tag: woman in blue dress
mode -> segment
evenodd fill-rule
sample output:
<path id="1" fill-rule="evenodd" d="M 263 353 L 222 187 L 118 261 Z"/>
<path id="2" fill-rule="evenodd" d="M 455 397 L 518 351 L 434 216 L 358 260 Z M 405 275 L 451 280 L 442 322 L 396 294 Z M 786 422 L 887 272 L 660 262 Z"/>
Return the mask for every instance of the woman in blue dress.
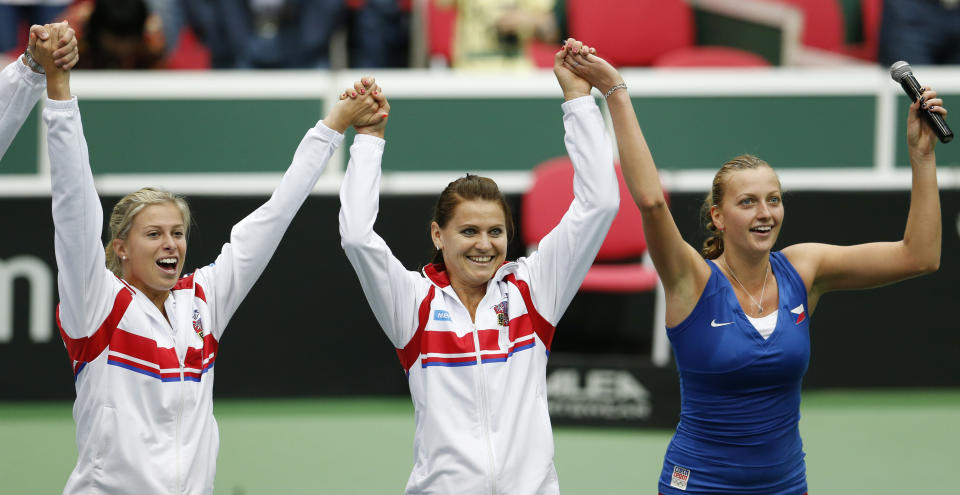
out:
<path id="1" fill-rule="evenodd" d="M 575 51 L 563 62 L 575 73 L 605 93 L 616 136 L 625 180 L 642 214 L 643 228 L 651 257 L 665 289 L 667 330 L 677 362 L 682 392 L 681 418 L 665 455 L 658 488 L 661 495 L 721 493 L 730 494 L 799 495 L 807 493 L 803 447 L 798 431 L 801 381 L 809 360 L 809 319 L 822 295 L 831 291 L 877 287 L 935 271 L 940 266 L 941 220 L 934 147 L 938 137 L 919 117 L 921 107 L 946 116 L 942 101 L 930 87 L 924 90 L 923 99 L 911 105 L 907 121 L 907 139 L 912 170 L 912 192 L 903 240 L 843 246 L 803 242 L 772 252 L 784 219 L 781 185 L 771 166 L 756 157 L 744 154 L 729 161 L 717 172 L 703 208 L 704 224 L 712 234 L 699 251 L 684 241 L 667 207 L 656 168 L 620 74 L 600 57 Z"/>

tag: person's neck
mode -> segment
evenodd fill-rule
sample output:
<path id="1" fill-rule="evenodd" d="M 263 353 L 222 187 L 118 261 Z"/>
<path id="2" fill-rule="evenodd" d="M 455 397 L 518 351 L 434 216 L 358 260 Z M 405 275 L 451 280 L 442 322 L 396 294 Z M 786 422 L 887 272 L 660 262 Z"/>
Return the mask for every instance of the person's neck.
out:
<path id="1" fill-rule="evenodd" d="M 733 271 L 742 283 L 748 286 L 762 284 L 768 272 L 768 267 L 770 251 L 759 253 L 735 253 L 725 250 L 721 260 L 729 270 Z"/>
<path id="2" fill-rule="evenodd" d="M 147 287 L 141 287 L 139 284 L 131 283 L 131 285 L 142 292 L 157 308 L 164 317 L 169 321 L 165 308 L 165 302 L 170 293 L 169 290 L 158 291 Z"/>
<path id="3" fill-rule="evenodd" d="M 476 311 L 486 292 L 486 284 L 477 287 L 461 286 L 451 284 L 461 302 L 467 309 L 471 317 L 471 321 L 475 321 Z"/>

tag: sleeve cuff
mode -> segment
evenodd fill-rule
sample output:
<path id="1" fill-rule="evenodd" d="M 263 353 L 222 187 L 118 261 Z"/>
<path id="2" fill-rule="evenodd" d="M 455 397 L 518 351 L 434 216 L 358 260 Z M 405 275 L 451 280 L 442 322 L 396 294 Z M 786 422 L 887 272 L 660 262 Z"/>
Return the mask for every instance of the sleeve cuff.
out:
<path id="1" fill-rule="evenodd" d="M 344 138 L 344 135 L 328 127 L 321 120 L 317 122 L 314 128 L 325 138 L 329 139 L 330 142 L 338 146 L 341 144 Z"/>
<path id="2" fill-rule="evenodd" d="M 45 74 L 40 74 L 34 72 L 21 61 L 22 54 L 17 56 L 14 62 L 16 70 L 20 76 L 28 81 L 28 83 L 36 87 L 45 86 L 46 78 Z"/>
<path id="3" fill-rule="evenodd" d="M 562 108 L 565 114 L 568 114 L 582 108 L 591 108 L 589 107 L 597 108 L 596 101 L 592 95 L 584 95 L 586 96 L 579 97 L 572 100 L 566 101 L 562 104 Z"/>
<path id="4" fill-rule="evenodd" d="M 55 111 L 65 111 L 78 110 L 78 101 L 76 96 L 72 96 L 70 100 L 53 100 L 49 98 L 46 99 L 44 107 L 47 109 Z"/>
<path id="5" fill-rule="evenodd" d="M 383 150 L 386 141 L 382 138 L 365 134 L 357 134 L 354 138 L 354 144 L 368 144 L 376 147 L 381 150 Z"/>

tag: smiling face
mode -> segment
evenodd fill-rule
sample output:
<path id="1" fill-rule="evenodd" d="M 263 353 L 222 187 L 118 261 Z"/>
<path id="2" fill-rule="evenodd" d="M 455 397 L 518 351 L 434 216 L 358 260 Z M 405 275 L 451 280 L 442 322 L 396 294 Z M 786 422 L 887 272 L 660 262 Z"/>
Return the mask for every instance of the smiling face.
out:
<path id="1" fill-rule="evenodd" d="M 172 201 L 146 206 L 134 217 L 125 239 L 114 239 L 114 248 L 121 261 L 124 279 L 153 299 L 158 298 L 165 299 L 166 294 L 176 283 L 181 273 L 186 252 L 186 227 L 180 210 Z"/>
<path id="2" fill-rule="evenodd" d="M 773 247 L 779 234 L 784 215 L 780 182 L 773 170 L 765 165 L 757 168 L 732 171 L 727 177 L 721 202 L 710 210 L 715 227 L 724 232 L 723 239 L 727 250 L 733 249 L 743 252 L 769 252 Z"/>
<path id="3" fill-rule="evenodd" d="M 505 260 L 508 241 L 506 222 L 503 209 L 499 202 L 490 200 L 463 200 L 456 206 L 452 215 L 443 228 L 434 221 L 431 225 L 431 236 L 435 246 L 442 250 L 443 261 L 451 283 L 455 289 L 472 289 L 485 288 L 486 284 Z"/>

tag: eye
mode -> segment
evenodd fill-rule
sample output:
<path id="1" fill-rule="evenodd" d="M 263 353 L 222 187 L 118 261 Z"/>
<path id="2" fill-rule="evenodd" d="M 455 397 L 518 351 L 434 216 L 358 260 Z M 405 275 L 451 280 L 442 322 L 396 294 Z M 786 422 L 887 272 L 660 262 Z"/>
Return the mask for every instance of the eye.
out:
<path id="1" fill-rule="evenodd" d="M 146 237 L 154 238 L 158 237 L 160 235 L 159 232 L 155 231 L 149 231 L 146 235 L 148 236 Z"/>
<path id="2" fill-rule="evenodd" d="M 492 236 L 498 237 L 502 235 L 504 230 L 499 227 L 493 227 L 488 233 Z"/>
<path id="3" fill-rule="evenodd" d="M 180 231 L 176 231 L 172 234 L 176 237 L 181 238 L 185 236 L 184 232 Z"/>
<path id="4" fill-rule="evenodd" d="M 751 198 L 744 198 L 740 200 L 738 204 L 745 206 L 748 206 L 753 204 L 755 199 Z"/>
<path id="5" fill-rule="evenodd" d="M 781 202 L 781 198 L 777 196 L 773 196 L 768 199 L 768 201 L 769 203 L 774 204 L 780 204 Z"/>
<path id="6" fill-rule="evenodd" d="M 461 229 L 461 234 L 467 236 L 472 236 L 476 234 L 476 229 L 470 227 L 462 230 Z"/>

